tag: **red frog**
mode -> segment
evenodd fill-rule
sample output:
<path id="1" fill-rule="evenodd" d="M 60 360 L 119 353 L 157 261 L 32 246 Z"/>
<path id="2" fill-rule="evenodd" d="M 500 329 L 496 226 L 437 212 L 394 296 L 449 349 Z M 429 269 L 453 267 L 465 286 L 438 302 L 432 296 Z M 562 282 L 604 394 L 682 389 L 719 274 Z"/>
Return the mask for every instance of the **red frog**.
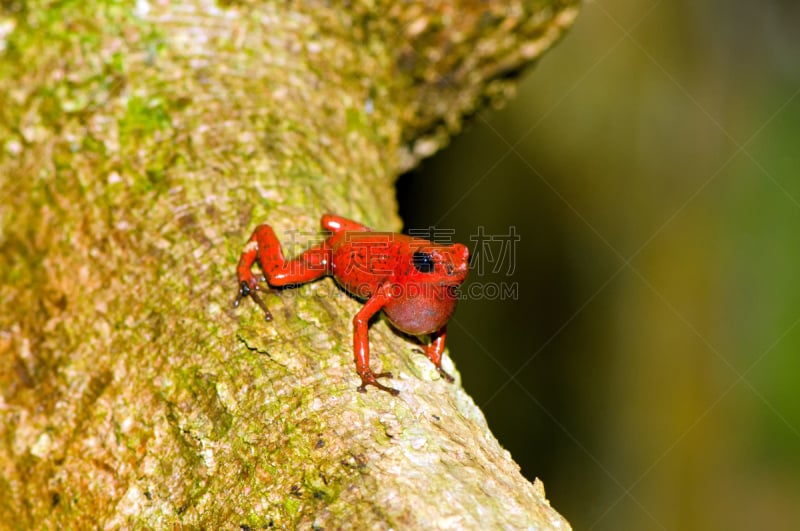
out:
<path id="1" fill-rule="evenodd" d="M 469 250 L 462 244 L 448 246 L 435 244 L 427 240 L 400 234 L 376 232 L 356 222 L 333 215 L 323 215 L 320 225 L 333 234 L 320 244 L 314 246 L 288 262 L 283 256 L 278 239 L 269 224 L 256 227 L 245 248 L 236 267 L 240 289 L 233 306 L 249 295 L 263 310 L 267 321 L 272 320 L 272 315 L 258 294 L 260 280 L 276 287 L 305 283 L 330 275 L 348 292 L 366 302 L 354 319 L 354 353 L 356 369 L 361 381 L 358 391 L 365 392 L 368 384 L 397 396 L 399 391 L 378 382 L 377 378 L 392 378 L 389 372 L 373 373 L 369 365 L 368 322 L 381 309 L 397 329 L 413 336 L 430 335 L 432 342 L 423 349 L 444 379 L 451 383 L 454 378 L 440 367 L 446 334 L 446 324 L 453 313 L 457 300 L 457 287 L 463 283 L 468 271 Z M 256 277 L 250 269 L 256 260 L 260 265 L 265 277 Z"/>

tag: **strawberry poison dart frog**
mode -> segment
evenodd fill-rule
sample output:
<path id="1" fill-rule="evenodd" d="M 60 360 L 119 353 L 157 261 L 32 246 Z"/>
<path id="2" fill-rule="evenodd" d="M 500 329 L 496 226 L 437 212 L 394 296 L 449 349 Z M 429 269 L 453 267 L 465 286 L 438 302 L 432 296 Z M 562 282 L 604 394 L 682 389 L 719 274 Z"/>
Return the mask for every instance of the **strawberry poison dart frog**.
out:
<path id="1" fill-rule="evenodd" d="M 295 258 L 287 261 L 283 256 L 278 239 L 270 225 L 261 225 L 256 228 L 245 247 L 237 267 L 239 290 L 234 306 L 249 295 L 262 309 L 268 322 L 273 317 L 258 294 L 260 280 L 274 287 L 302 284 L 331 274 L 341 287 L 354 296 L 367 302 L 354 318 L 354 355 L 357 372 L 361 379 L 358 391 L 365 392 L 368 384 L 395 395 L 400 391 L 378 383 L 377 378 L 393 376 L 389 372 L 373 373 L 369 365 L 368 323 L 371 317 L 382 310 L 394 326 L 401 331 L 414 336 L 429 335 L 432 341 L 423 349 L 443 378 L 452 383 L 453 379 L 441 366 L 446 334 L 446 323 L 453 313 L 457 300 L 457 287 L 463 283 L 468 271 L 469 251 L 464 245 L 458 244 L 447 246 L 401 234 L 374 232 L 359 223 L 333 215 L 324 215 L 321 220 L 322 228 L 333 233 L 320 244 L 313 246 Z M 250 269 L 257 260 L 265 277 L 256 277 Z"/>

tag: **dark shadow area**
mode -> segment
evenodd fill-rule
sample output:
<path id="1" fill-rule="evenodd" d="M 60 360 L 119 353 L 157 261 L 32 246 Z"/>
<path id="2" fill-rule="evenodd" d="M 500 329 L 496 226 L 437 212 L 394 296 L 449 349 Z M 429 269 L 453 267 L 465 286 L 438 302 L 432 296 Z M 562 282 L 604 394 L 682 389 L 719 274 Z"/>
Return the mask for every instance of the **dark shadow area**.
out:
<path id="1" fill-rule="evenodd" d="M 424 230 L 468 245 L 474 256 L 462 300 L 448 328 L 448 345 L 467 390 L 484 412 L 491 428 L 530 479 L 542 478 L 550 501 L 577 529 L 792 530 L 800 520 L 800 403 L 797 399 L 800 339 L 800 178 L 800 31 L 800 9 L 795 2 L 623 2 L 604 0 L 585 4 L 574 30 L 522 80 L 518 96 L 500 110 L 481 110 L 450 146 L 398 181 L 399 210 L 408 228 Z"/>

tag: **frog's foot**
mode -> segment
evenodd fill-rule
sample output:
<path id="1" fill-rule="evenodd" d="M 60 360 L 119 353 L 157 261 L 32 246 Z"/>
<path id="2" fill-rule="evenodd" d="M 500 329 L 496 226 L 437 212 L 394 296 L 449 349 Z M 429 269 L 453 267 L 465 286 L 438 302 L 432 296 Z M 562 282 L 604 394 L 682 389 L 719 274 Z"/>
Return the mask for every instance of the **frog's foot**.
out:
<path id="1" fill-rule="evenodd" d="M 357 389 L 360 393 L 365 393 L 367 384 L 377 387 L 379 389 L 387 392 L 394 396 L 398 395 L 400 391 L 396 389 L 386 386 L 378 382 L 376 378 L 392 378 L 393 376 L 391 372 L 374 373 L 370 370 L 358 375 L 361 377 L 362 383 Z"/>
<path id="2" fill-rule="evenodd" d="M 439 362 L 438 364 L 434 362 L 435 367 L 442 378 L 449 383 L 453 383 L 455 381 L 454 377 L 444 370 L 441 366 L 441 358 L 439 358 Z M 427 351 L 422 348 L 416 347 L 412 349 L 413 352 L 426 355 L 430 360 L 430 355 Z"/>
<path id="3" fill-rule="evenodd" d="M 249 296 L 264 312 L 266 321 L 271 321 L 273 318 L 271 313 L 257 292 L 261 290 L 258 284 L 259 279 L 251 275 L 250 278 L 241 281 L 238 293 L 233 305 L 236 309 L 242 299 Z M 266 279 L 262 276 L 259 280 L 263 281 Z"/>
<path id="4" fill-rule="evenodd" d="M 452 383 L 455 381 L 454 377 L 445 371 L 441 366 L 437 366 L 437 369 L 442 378 L 448 382 L 448 383 Z"/>

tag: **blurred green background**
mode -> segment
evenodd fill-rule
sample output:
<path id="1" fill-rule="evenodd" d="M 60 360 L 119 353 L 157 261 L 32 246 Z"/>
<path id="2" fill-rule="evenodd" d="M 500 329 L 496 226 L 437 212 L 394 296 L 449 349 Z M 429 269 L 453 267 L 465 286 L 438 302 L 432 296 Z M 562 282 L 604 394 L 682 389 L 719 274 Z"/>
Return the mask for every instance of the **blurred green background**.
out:
<path id="1" fill-rule="evenodd" d="M 448 340 L 465 385 L 485 413 L 492 429 L 529 478 L 542 477 L 552 504 L 578 529 L 661 529 L 702 530 L 800 529 L 800 127 L 800 2 L 793 0 L 756 2 L 709 0 L 704 2 L 599 0 L 585 4 L 572 32 L 524 78 L 517 97 L 501 110 L 481 112 L 450 147 L 398 181 L 401 210 L 408 227 L 455 229 L 455 240 L 467 243 L 482 225 L 488 235 L 518 234 L 512 272 L 473 274 L 468 282 L 517 284 L 518 300 L 465 299 L 450 326 Z"/>

